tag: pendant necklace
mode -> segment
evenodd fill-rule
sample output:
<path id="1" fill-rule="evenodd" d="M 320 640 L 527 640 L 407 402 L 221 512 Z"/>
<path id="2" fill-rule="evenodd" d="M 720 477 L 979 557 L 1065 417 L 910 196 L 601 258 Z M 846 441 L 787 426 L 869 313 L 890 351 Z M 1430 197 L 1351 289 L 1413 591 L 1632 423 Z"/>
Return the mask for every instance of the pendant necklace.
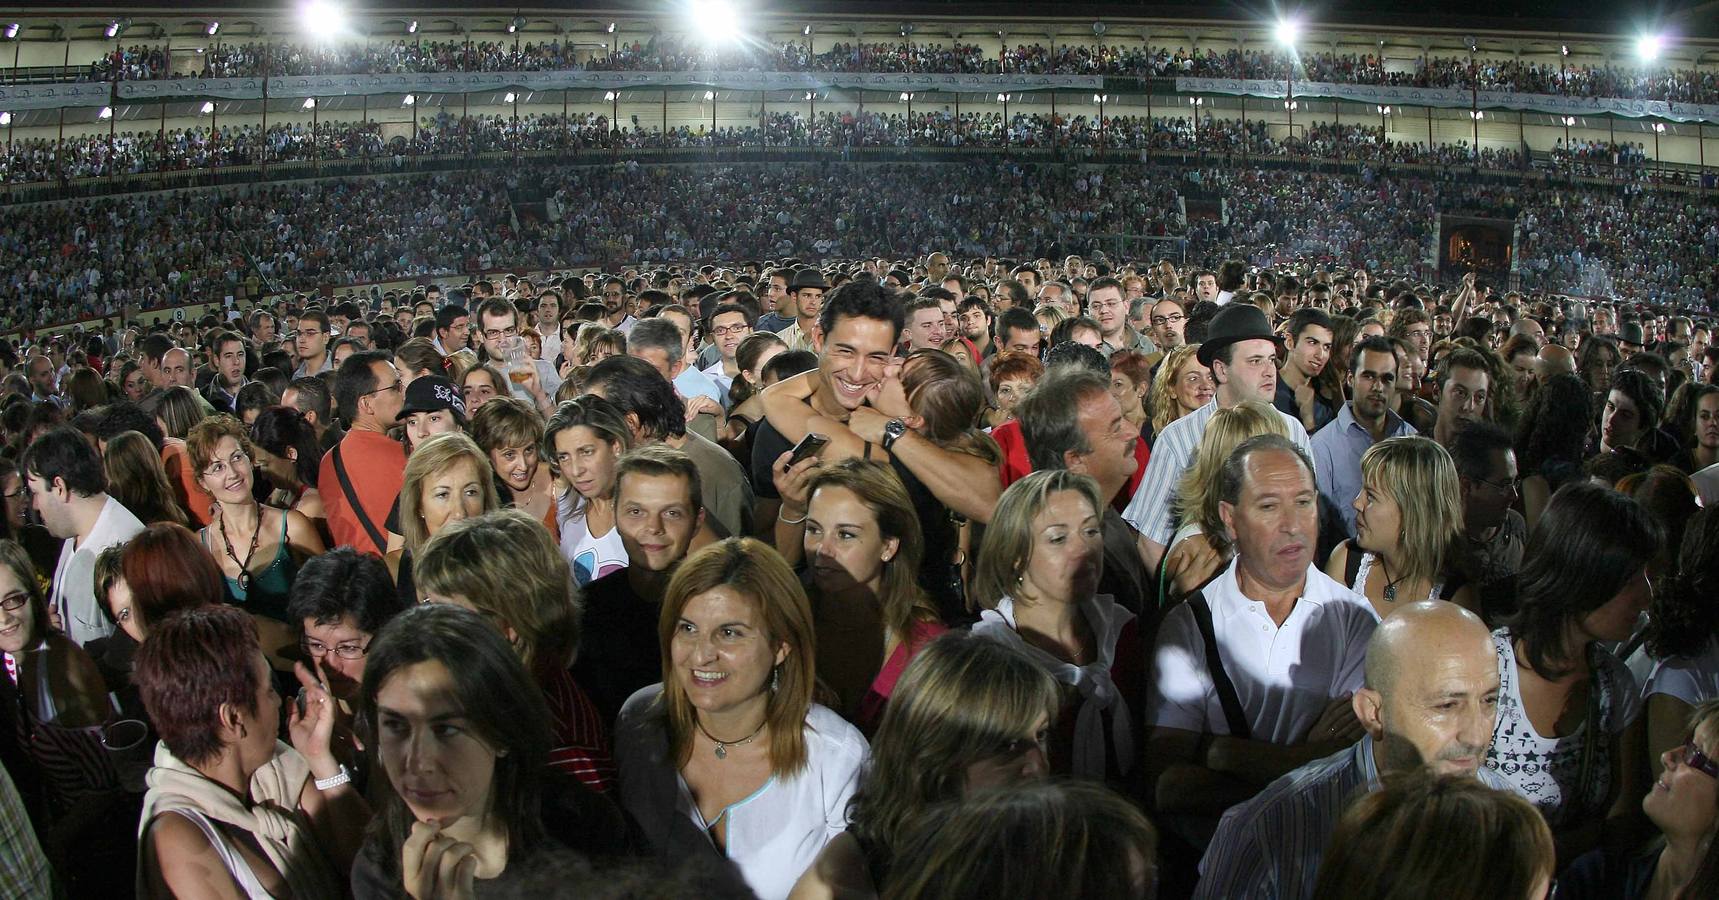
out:
<path id="1" fill-rule="evenodd" d="M 762 721 L 752 734 L 741 740 L 726 742 L 715 739 L 704 727 L 695 717 L 695 724 L 703 735 L 715 744 L 714 755 L 720 760 L 728 758 L 727 747 L 748 745 L 760 734 L 767 721 Z"/>
<path id="2" fill-rule="evenodd" d="M 239 567 L 240 573 L 236 580 L 240 590 L 247 593 L 251 582 L 251 576 L 248 567 L 259 545 L 262 516 L 260 505 L 257 510 L 257 524 L 252 536 L 246 558 L 241 562 L 234 552 L 231 537 L 227 532 L 223 515 L 221 526 L 226 555 Z"/>
<path id="3" fill-rule="evenodd" d="M 1384 573 L 1387 580 L 1387 584 L 1383 592 L 1383 599 L 1388 602 L 1395 602 L 1397 593 L 1397 585 L 1403 581 L 1403 577 L 1391 581 L 1389 570 L 1381 556 L 1380 561 L 1381 569 Z"/>

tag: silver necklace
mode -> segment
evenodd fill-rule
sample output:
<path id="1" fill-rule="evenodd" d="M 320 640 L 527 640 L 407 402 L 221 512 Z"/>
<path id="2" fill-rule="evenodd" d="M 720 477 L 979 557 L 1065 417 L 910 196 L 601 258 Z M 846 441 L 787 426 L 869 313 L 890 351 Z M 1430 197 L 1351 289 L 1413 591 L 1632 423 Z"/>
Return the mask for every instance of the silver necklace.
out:
<path id="1" fill-rule="evenodd" d="M 768 720 L 762 721 L 752 734 L 741 740 L 724 742 L 715 738 L 708 731 L 703 728 L 702 723 L 695 718 L 695 725 L 706 738 L 712 741 L 714 745 L 714 756 L 720 760 L 727 759 L 727 747 L 744 746 L 750 744 L 761 732 Z"/>

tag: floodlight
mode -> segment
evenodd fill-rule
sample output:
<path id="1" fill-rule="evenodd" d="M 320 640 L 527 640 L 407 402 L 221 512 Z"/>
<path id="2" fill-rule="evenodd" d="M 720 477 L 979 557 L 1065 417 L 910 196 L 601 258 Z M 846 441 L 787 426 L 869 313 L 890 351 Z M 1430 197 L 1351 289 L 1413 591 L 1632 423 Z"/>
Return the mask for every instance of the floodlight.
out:
<path id="1" fill-rule="evenodd" d="M 703 99 L 707 101 L 712 101 L 716 98 L 716 94 L 712 91 L 707 90 L 704 94 Z"/>
<path id="2" fill-rule="evenodd" d="M 1378 113 L 1382 116 L 1389 116 L 1392 112 L 1392 108 L 1388 105 L 1376 106 Z"/>
<path id="3" fill-rule="evenodd" d="M 804 26 L 802 32 L 803 36 L 810 36 L 812 32 L 812 26 L 809 24 Z"/>
<path id="4" fill-rule="evenodd" d="M 107 120 L 113 118 L 113 110 L 111 106 L 103 106 L 98 113 L 98 118 L 102 120 Z"/>
<path id="5" fill-rule="evenodd" d="M 690 13 L 695 31 L 708 43 L 731 43 L 738 39 L 740 32 L 739 14 L 728 0 L 691 0 Z"/>
<path id="6" fill-rule="evenodd" d="M 405 94 L 402 100 L 402 106 L 407 107 L 415 106 L 416 99 L 414 94 Z"/>
<path id="7" fill-rule="evenodd" d="M 1658 133 L 1663 133 L 1666 129 L 1665 123 L 1654 123 L 1653 130 Z"/>
<path id="8" fill-rule="evenodd" d="M 604 100 L 612 102 L 616 100 L 618 95 L 613 91 L 607 91 L 604 96 Z"/>
<path id="9" fill-rule="evenodd" d="M 607 33 L 613 34 L 616 29 L 616 22 L 610 22 L 607 26 Z"/>
<path id="10" fill-rule="evenodd" d="M 1663 45 L 1663 38 L 1656 34 L 1650 34 L 1639 37 L 1636 43 L 1636 50 L 1639 57 L 1643 62 L 1651 62 L 1659 56 Z"/>
<path id="11" fill-rule="evenodd" d="M 1562 124 L 1567 127 L 1570 127 L 1576 125 L 1577 119 L 1572 116 L 1567 116 L 1562 119 Z"/>
<path id="12" fill-rule="evenodd" d="M 5 38 L 9 40 L 16 39 L 21 27 L 19 23 L 14 22 L 7 25 L 4 31 Z"/>
<path id="13" fill-rule="evenodd" d="M 526 25 L 526 20 L 521 16 L 515 16 L 510 22 L 507 28 L 507 32 L 511 34 L 516 32 Z"/>
<path id="14" fill-rule="evenodd" d="M 112 23 L 105 29 L 105 36 L 110 39 L 115 38 L 119 32 L 121 27 L 117 21 Z"/>
<path id="15" fill-rule="evenodd" d="M 220 27 L 220 23 L 217 21 L 213 21 L 208 26 L 206 30 L 206 34 L 211 37 L 216 35 Z"/>
<path id="16" fill-rule="evenodd" d="M 510 91 L 506 93 L 503 99 L 503 103 L 511 104 L 515 102 L 516 98 L 516 94 Z"/>
<path id="17" fill-rule="evenodd" d="M 1011 99 L 1009 94 L 1005 93 L 999 93 L 997 96 L 997 101 L 1006 103 Z"/>
<path id="18" fill-rule="evenodd" d="M 1293 49 L 1298 40 L 1301 30 L 1301 25 L 1299 21 L 1293 18 L 1286 17 L 1278 20 L 1275 29 L 1275 37 L 1277 42 L 1285 47 Z"/>
<path id="19" fill-rule="evenodd" d="M 299 11 L 301 29 L 314 36 L 321 38 L 332 37 L 345 31 L 347 26 L 347 17 L 346 10 L 334 0 L 304 0 Z"/>
<path id="20" fill-rule="evenodd" d="M 0 111 L 0 126 L 10 126 L 12 121 L 12 113 L 5 111 Z"/>
<path id="21" fill-rule="evenodd" d="M 1195 97 L 1190 99 L 1190 105 L 1196 107 L 1203 106 L 1203 98 Z"/>
<path id="22" fill-rule="evenodd" d="M 805 94 L 803 99 L 809 101 L 814 100 L 814 93 L 808 90 Z"/>
<path id="23" fill-rule="evenodd" d="M 214 113 L 215 107 L 212 101 L 205 101 L 200 108 L 200 114 L 207 115 Z"/>
<path id="24" fill-rule="evenodd" d="M 418 29 L 418 23 L 416 19 L 409 22 L 406 30 L 408 34 L 415 34 Z"/>
<path id="25" fill-rule="evenodd" d="M 1298 104 L 1296 101 L 1288 100 L 1284 102 L 1284 109 L 1292 111 L 1298 109 Z"/>
<path id="26" fill-rule="evenodd" d="M 306 98 L 303 104 L 302 109 L 311 110 L 315 109 L 317 104 L 315 98 Z"/>
<path id="27" fill-rule="evenodd" d="M 1476 110 L 1471 111 L 1471 116 L 1474 120 L 1479 121 L 1484 119 L 1484 111 Z"/>

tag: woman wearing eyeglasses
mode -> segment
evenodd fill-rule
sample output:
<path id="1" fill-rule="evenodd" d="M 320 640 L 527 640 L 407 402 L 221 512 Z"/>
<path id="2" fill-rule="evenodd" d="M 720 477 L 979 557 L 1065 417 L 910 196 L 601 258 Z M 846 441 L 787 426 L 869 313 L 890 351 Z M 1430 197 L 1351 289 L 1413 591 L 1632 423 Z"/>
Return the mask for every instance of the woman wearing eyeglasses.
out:
<path id="1" fill-rule="evenodd" d="M 1557 881 L 1558 900 L 1647 900 L 1719 897 L 1719 783 L 1719 701 L 1708 700 L 1696 708 L 1689 719 L 1685 742 L 1662 753 L 1663 773 L 1641 803 L 1642 810 L 1663 836 L 1644 853 L 1625 855 L 1596 850 L 1577 860 Z"/>
<path id="2" fill-rule="evenodd" d="M 260 504 L 254 497 L 255 453 L 246 428 L 232 416 L 220 415 L 199 422 L 187 435 L 186 448 L 197 476 L 197 486 L 215 502 L 212 522 L 198 533 L 202 544 L 219 566 L 225 582 L 227 601 L 259 617 L 259 635 L 266 653 L 279 666 L 282 648 L 293 644 L 292 620 L 286 605 L 301 560 L 323 553 L 325 548 L 315 526 L 301 513 Z"/>

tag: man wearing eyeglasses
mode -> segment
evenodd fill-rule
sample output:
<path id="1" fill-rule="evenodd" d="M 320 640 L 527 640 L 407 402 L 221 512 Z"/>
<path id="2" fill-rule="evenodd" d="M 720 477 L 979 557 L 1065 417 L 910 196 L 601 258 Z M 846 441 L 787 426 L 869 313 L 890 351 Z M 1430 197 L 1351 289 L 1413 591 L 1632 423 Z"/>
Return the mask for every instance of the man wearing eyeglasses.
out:
<path id="1" fill-rule="evenodd" d="M 731 389 L 733 378 L 740 372 L 736 356 L 738 347 L 745 338 L 753 333 L 755 322 L 749 310 L 740 304 L 724 302 L 715 308 L 709 319 L 709 335 L 721 358 L 701 371 L 726 392 Z"/>
<path id="2" fill-rule="evenodd" d="M 395 423 L 404 403 L 403 382 L 387 353 L 367 350 L 348 357 L 338 371 L 334 393 L 340 416 L 351 424 L 345 437 L 321 460 L 317 488 L 322 495 L 327 521 L 336 546 L 350 545 L 365 553 L 385 554 L 389 535 L 384 530 L 389 512 L 403 484 L 405 453 L 402 444 L 388 437 L 386 430 Z"/>
<path id="3" fill-rule="evenodd" d="M 625 282 L 619 277 L 611 277 L 604 280 L 600 294 L 600 299 L 606 309 L 606 315 L 601 321 L 607 327 L 620 331 L 624 334 L 629 332 L 637 320 L 627 311 Z"/>
<path id="4" fill-rule="evenodd" d="M 1098 349 L 1108 358 L 1117 351 L 1130 350 L 1149 355 L 1156 349 L 1152 341 L 1135 330 L 1128 322 L 1129 304 L 1120 281 L 1112 276 L 1093 280 L 1087 291 L 1088 314 L 1100 324 L 1101 342 Z"/>
<path id="5" fill-rule="evenodd" d="M 552 364 L 543 360 L 529 358 L 519 326 L 519 312 L 512 302 L 498 297 L 493 297 L 483 302 L 479 310 L 482 343 L 480 361 L 492 364 L 508 374 L 514 396 L 531 403 L 547 415 L 553 408 L 552 399 L 562 380 Z"/>
<path id="6" fill-rule="evenodd" d="M 328 314 L 320 309 L 312 308 L 304 311 L 298 318 L 294 335 L 295 351 L 299 364 L 294 373 L 295 378 L 321 374 L 335 368 L 327 346 L 332 338 L 331 323 Z"/>
<path id="7" fill-rule="evenodd" d="M 1517 573 L 1522 563 L 1527 535 L 1526 519 L 1512 507 L 1518 496 L 1520 478 L 1510 436 L 1499 427 L 1488 422 L 1473 421 L 1459 429 L 1449 447 L 1460 481 L 1463 509 L 1463 520 L 1471 564 L 1475 567 L 1474 580 L 1479 583 L 1489 583 Z"/>

